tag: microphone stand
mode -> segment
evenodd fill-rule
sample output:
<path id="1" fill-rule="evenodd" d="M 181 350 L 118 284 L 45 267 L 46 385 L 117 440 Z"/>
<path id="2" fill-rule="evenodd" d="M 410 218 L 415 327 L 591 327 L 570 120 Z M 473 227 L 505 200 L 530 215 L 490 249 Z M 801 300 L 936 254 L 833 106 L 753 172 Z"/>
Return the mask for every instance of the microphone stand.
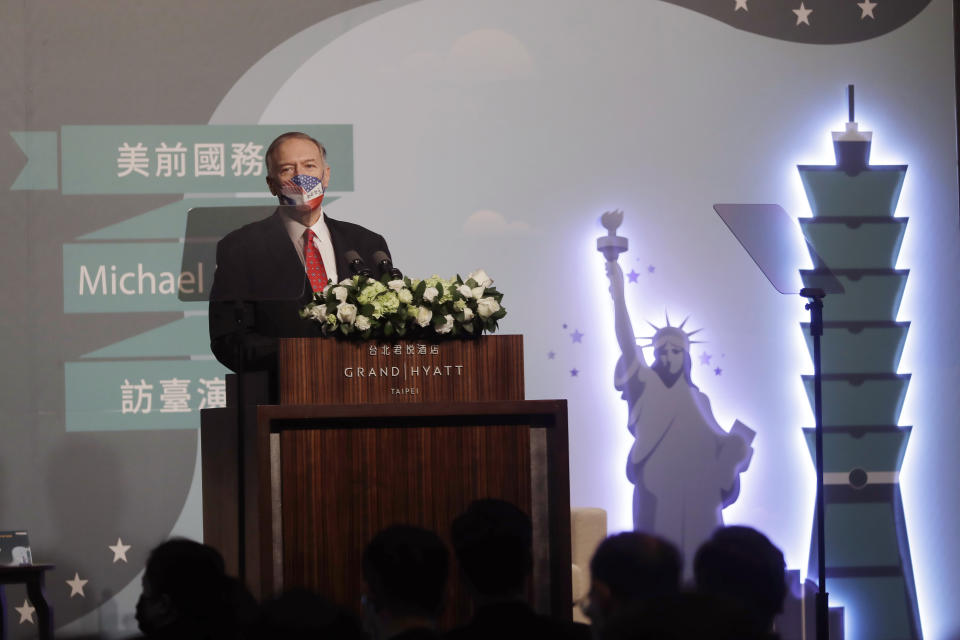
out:
<path id="1" fill-rule="evenodd" d="M 823 456 L 823 426 L 822 403 L 821 338 L 823 334 L 823 306 L 824 290 L 815 288 L 803 288 L 798 295 L 809 300 L 805 307 L 811 314 L 810 329 L 813 345 L 814 381 L 815 445 L 815 462 L 817 478 L 816 520 L 817 524 L 818 590 L 815 603 L 816 613 L 816 640 L 829 640 L 829 616 L 828 594 L 826 590 L 825 511 L 823 472 L 824 467 Z"/>

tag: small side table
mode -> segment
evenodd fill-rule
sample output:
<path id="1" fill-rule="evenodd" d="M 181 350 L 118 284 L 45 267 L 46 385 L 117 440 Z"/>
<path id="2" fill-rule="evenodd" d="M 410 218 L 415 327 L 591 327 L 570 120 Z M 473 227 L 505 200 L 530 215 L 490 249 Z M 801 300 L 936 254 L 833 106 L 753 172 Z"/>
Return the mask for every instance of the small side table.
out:
<path id="1" fill-rule="evenodd" d="M 50 640 L 54 639 L 53 628 L 53 607 L 46 601 L 45 590 L 45 572 L 54 568 L 51 564 L 33 565 L 9 567 L 0 565 L 0 640 L 7 640 L 7 604 L 5 590 L 5 585 L 12 584 L 25 584 L 30 603 L 36 609 L 39 640 Z"/>

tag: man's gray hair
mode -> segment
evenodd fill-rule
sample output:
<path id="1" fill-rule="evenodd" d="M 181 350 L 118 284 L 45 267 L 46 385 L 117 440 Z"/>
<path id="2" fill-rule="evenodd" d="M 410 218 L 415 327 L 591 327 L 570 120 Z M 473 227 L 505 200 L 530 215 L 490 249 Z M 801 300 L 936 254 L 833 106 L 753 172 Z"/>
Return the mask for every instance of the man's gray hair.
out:
<path id="1" fill-rule="evenodd" d="M 299 139 L 308 140 L 314 143 L 320 151 L 322 160 L 326 164 L 327 153 L 324 145 L 311 136 L 305 133 L 296 131 L 290 131 L 282 134 L 272 141 L 267 150 L 264 157 L 267 173 L 270 174 L 272 157 L 276 150 L 281 144 L 290 139 Z"/>

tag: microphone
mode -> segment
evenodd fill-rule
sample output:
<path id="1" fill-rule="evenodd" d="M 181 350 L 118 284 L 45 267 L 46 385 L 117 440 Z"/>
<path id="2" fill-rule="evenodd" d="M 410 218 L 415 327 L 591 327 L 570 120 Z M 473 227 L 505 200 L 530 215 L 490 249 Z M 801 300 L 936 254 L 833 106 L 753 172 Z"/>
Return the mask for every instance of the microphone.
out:
<path id="1" fill-rule="evenodd" d="M 390 257 L 390 256 L 383 251 L 377 251 L 372 255 L 381 274 L 389 274 L 391 280 L 399 280 L 403 278 L 402 272 L 394 266 Z"/>
<path id="2" fill-rule="evenodd" d="M 373 278 L 373 272 L 365 263 L 358 252 L 355 250 L 348 250 L 344 254 L 350 268 L 355 275 L 361 275 Z"/>

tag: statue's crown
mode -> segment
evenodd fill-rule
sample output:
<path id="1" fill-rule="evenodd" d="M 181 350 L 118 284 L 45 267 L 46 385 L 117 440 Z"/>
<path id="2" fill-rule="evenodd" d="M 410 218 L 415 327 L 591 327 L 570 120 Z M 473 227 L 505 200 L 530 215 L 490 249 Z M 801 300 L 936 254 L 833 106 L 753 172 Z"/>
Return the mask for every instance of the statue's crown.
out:
<path id="1" fill-rule="evenodd" d="M 647 344 L 641 345 L 644 347 L 653 347 L 655 352 L 668 343 L 681 347 L 689 353 L 691 344 L 697 344 L 702 341 L 691 341 L 690 337 L 703 330 L 699 329 L 687 333 L 683 328 L 689 318 L 689 316 L 682 321 L 679 326 L 671 326 L 668 314 L 665 313 L 666 324 L 662 327 L 658 327 L 648 321 L 648 324 L 655 329 L 655 333 L 651 336 L 643 337 L 644 340 L 650 340 Z"/>

